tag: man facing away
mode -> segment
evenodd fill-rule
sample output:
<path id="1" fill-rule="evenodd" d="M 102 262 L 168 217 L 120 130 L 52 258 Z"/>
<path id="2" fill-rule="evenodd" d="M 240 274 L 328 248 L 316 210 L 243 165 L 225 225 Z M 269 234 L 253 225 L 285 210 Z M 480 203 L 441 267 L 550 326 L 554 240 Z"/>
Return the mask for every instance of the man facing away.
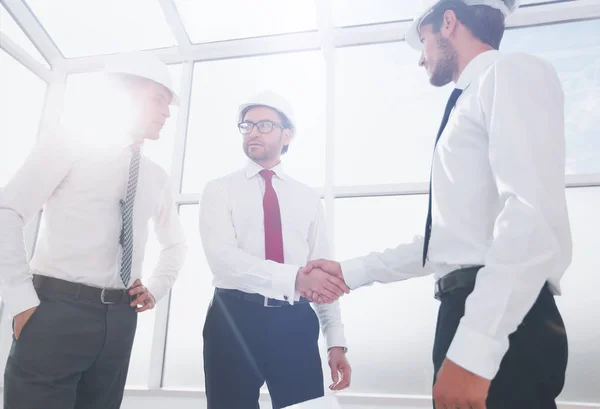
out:
<path id="1" fill-rule="evenodd" d="M 435 376 L 433 394 L 436 408 L 471 409 L 513 409 L 556 408 L 555 399 L 563 388 L 567 358 L 567 340 L 565 328 L 553 296 L 560 293 L 560 281 L 571 260 L 572 246 L 565 194 L 565 169 L 564 96 L 557 74 L 547 62 L 527 54 L 502 55 L 498 50 L 504 31 L 504 18 L 518 6 L 511 0 L 441 0 L 416 19 L 406 36 L 407 43 L 422 52 L 419 65 L 425 68 L 433 86 L 444 86 L 452 81 L 455 85 L 438 131 L 433 159 L 429 208 L 424 237 L 396 248 L 339 263 L 321 260 L 310 264 L 318 272 L 324 270 L 344 279 L 352 289 L 374 282 L 391 282 L 434 273 L 436 278 L 436 298 L 441 300 L 433 350 Z M 318 295 L 307 293 L 307 297 L 318 300 Z"/>
<path id="2" fill-rule="evenodd" d="M 350 366 L 345 356 L 346 344 L 338 302 L 317 306 L 317 315 L 306 298 L 299 297 L 299 292 L 311 289 L 327 295 L 329 301 L 335 300 L 348 290 L 342 280 L 323 272 L 308 275 L 298 272 L 308 260 L 330 254 L 323 211 L 318 194 L 286 174 L 281 163 L 281 154 L 286 153 L 295 129 L 292 110 L 285 98 L 271 92 L 265 92 L 255 96 L 240 107 L 238 128 L 243 135 L 243 149 L 249 160 L 244 168 L 207 184 L 201 200 L 200 231 L 206 257 L 214 276 L 215 293 L 207 314 L 204 330 L 204 365 L 208 409 L 258 409 L 260 387 L 266 382 L 275 409 L 324 396 L 323 377 L 318 345 L 320 320 L 327 342 L 334 391 L 344 389 L 350 385 Z"/>
<path id="3" fill-rule="evenodd" d="M 71 139 L 61 132 L 51 137 L 42 137 L 14 177 L 4 188 L 0 200 L 0 288 L 3 300 L 13 318 L 14 336 L 5 371 L 4 404 L 6 409 L 117 409 L 121 405 L 137 320 L 137 313 L 151 309 L 167 293 L 174 282 L 184 261 L 186 246 L 168 176 L 164 170 L 140 154 L 144 141 L 158 139 L 162 127 L 169 116 L 169 105 L 176 100 L 167 67 L 155 57 L 134 53 L 123 57 L 106 69 L 107 77 L 120 91 L 112 94 L 114 99 L 103 101 L 93 122 Z M 140 280 L 150 218 L 161 248 L 158 264 L 145 286 Z M 23 228 L 44 205 L 44 227 L 40 233 L 34 256 L 28 264 L 24 245 Z M 128 97 L 126 101 L 118 100 L 116 95 Z M 95 134 L 96 140 L 86 139 Z"/>

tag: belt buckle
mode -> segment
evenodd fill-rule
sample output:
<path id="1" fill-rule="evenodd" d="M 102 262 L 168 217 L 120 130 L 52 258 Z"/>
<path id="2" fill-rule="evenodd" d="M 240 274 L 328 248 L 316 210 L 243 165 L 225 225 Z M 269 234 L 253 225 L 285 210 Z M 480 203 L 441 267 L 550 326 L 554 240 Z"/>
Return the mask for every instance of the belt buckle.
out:
<path id="1" fill-rule="evenodd" d="M 115 303 L 115 302 L 106 301 L 105 298 L 105 296 L 106 288 L 103 288 L 101 292 L 100 299 L 101 297 L 101 302 L 106 305 L 116 304 Z"/>
<path id="2" fill-rule="evenodd" d="M 264 297 L 264 307 L 267 308 L 275 308 L 280 306 L 274 305 L 269 305 L 269 299 L 268 297 Z"/>

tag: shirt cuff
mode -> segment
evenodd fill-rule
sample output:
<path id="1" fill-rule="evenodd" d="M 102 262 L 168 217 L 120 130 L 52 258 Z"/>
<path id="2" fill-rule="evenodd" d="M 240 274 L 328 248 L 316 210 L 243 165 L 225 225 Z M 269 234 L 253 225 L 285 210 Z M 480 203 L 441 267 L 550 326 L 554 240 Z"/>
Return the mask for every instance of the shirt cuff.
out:
<path id="1" fill-rule="evenodd" d="M 283 299 L 293 305 L 296 297 L 296 280 L 298 272 L 302 266 L 297 266 L 282 264 L 280 264 L 280 270 L 272 275 L 272 292 L 278 296 L 272 298 Z"/>
<path id="2" fill-rule="evenodd" d="M 509 346 L 508 340 L 502 342 L 473 330 L 461 323 L 458 328 L 449 349 L 447 353 L 447 358 L 463 368 L 479 376 L 489 380 L 493 379 L 498 371 L 502 360 Z"/>
<path id="3" fill-rule="evenodd" d="M 325 331 L 324 336 L 325 334 L 327 348 L 328 350 L 334 347 L 341 347 L 347 350 L 347 342 L 344 333 L 343 327 L 330 327 Z"/>
<path id="4" fill-rule="evenodd" d="M 369 283 L 370 283 L 371 279 L 367 271 L 364 261 L 360 258 L 355 258 L 353 259 L 347 260 L 340 263 L 341 269 L 346 285 L 352 290 L 353 290 Z"/>
<path id="5" fill-rule="evenodd" d="M 11 286 L 3 295 L 3 300 L 7 307 L 9 313 L 12 318 L 18 314 L 39 305 L 40 301 L 31 279 L 29 279 L 16 286 Z"/>

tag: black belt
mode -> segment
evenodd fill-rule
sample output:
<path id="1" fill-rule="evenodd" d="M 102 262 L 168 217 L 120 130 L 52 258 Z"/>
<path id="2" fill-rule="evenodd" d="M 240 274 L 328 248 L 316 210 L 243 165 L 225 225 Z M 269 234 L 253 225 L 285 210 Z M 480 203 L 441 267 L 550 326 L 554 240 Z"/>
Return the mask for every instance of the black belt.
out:
<path id="1" fill-rule="evenodd" d="M 243 300 L 263 305 L 265 307 L 278 307 L 293 306 L 287 301 L 283 301 L 265 297 L 259 294 L 253 293 L 247 293 L 239 290 L 229 289 L 216 288 L 215 291 L 216 294 L 222 294 L 235 297 Z M 299 301 L 294 302 L 294 305 L 301 304 L 305 304 L 310 302 L 309 300 L 301 296 Z"/>
<path id="2" fill-rule="evenodd" d="M 33 274 L 33 283 L 35 288 L 40 291 L 49 290 L 72 296 L 75 298 L 84 299 L 103 304 L 129 304 L 133 301 L 135 297 L 130 296 L 127 290 L 123 289 L 105 289 L 93 287 L 56 278 Z"/>
<path id="3" fill-rule="evenodd" d="M 476 266 L 459 269 L 451 272 L 438 280 L 435 285 L 435 299 L 440 300 L 443 295 L 461 289 L 469 288 L 473 289 L 475 284 L 476 277 L 478 272 L 483 266 Z"/>

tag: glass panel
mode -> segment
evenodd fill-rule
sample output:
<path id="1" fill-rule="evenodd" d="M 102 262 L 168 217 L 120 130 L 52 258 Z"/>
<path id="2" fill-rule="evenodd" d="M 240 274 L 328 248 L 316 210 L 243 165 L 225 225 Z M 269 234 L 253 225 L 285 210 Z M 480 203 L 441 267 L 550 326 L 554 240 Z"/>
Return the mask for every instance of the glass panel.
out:
<path id="1" fill-rule="evenodd" d="M 432 368 L 431 354 L 438 304 L 433 298 L 433 281 L 430 276 L 386 285 L 377 284 L 357 290 L 341 299 L 342 314 L 351 353 L 349 357 L 353 370 L 352 393 L 426 395 L 431 393 Z M 600 188 L 588 188 L 566 189 L 575 251 L 573 261 L 561 283 L 563 295 L 556 299 L 564 319 L 569 339 L 569 361 L 565 387 L 559 401 L 595 402 L 600 401 L 600 372 L 596 370 L 600 357 L 600 327 L 596 324 L 600 303 L 596 290 L 600 284 L 600 260 L 597 256 L 597 227 L 600 223 Z M 410 241 L 414 234 L 421 234 L 427 210 L 427 195 L 346 199 L 336 199 L 335 237 L 337 259 L 342 260 L 359 256 Z"/>
<path id="2" fill-rule="evenodd" d="M 84 1 L 76 0 L 57 0 L 50 2 L 43 0 L 26 0 L 30 7 L 59 48 L 66 57 L 77 57 L 89 55 L 105 54 L 147 49 L 175 46 L 175 40 L 165 18 L 161 8 L 156 0 L 88 0 Z M 66 11 L 71 18 L 65 18 Z"/>
<path id="3" fill-rule="evenodd" d="M 359 289 L 340 299 L 347 340 L 352 353 L 349 357 L 353 370 L 353 393 L 430 394 L 433 371 L 431 361 L 431 352 L 437 304 L 433 297 L 433 280 L 430 276 L 387 285 L 375 284 L 371 287 Z M 335 200 L 335 233 L 336 259 L 341 260 L 364 255 L 372 251 L 379 251 L 411 241 L 414 234 L 422 234 L 427 208 L 427 195 L 342 199 Z"/>
<path id="4" fill-rule="evenodd" d="M 98 99 L 96 95 L 101 95 L 101 88 L 105 81 L 103 72 L 72 74 L 68 76 L 65 94 L 65 103 L 61 121 L 69 128 L 88 125 L 86 118 L 90 116 L 87 111 L 92 112 L 99 105 L 110 103 L 110 101 Z M 174 147 L 174 138 L 179 110 L 177 106 L 170 106 L 171 116 L 167 121 L 161 133 L 160 139 L 156 141 L 146 141 L 144 148 L 144 154 L 152 160 L 159 164 L 165 171 L 170 172 Z M 168 65 L 176 92 L 179 92 L 181 80 L 181 65 Z"/>
<path id="5" fill-rule="evenodd" d="M 597 134 L 600 127 L 600 66 L 600 20 L 577 22 L 508 30 L 505 35 L 501 49 L 505 52 L 526 52 L 533 53 L 551 62 L 557 71 L 563 85 L 566 99 L 565 113 L 566 117 L 567 165 L 567 174 L 600 173 L 600 139 Z"/>
<path id="6" fill-rule="evenodd" d="M 37 137 L 39 124 L 45 100 L 46 83 L 2 50 L 0 50 L 0 181 L 0 187 L 4 186 L 12 177 L 14 173 L 22 164 L 25 158 L 31 149 Z"/>
<path id="7" fill-rule="evenodd" d="M 207 310 L 214 291 L 212 284 L 212 274 L 206 261 L 202 247 L 198 229 L 199 221 L 199 206 L 180 206 L 180 216 L 188 243 L 189 250 L 185 265 L 172 291 L 164 371 L 163 386 L 192 387 L 204 387 L 203 357 L 203 344 L 202 331 Z"/>
<path id="8" fill-rule="evenodd" d="M 430 85 L 425 70 L 418 66 L 419 54 L 402 42 L 336 49 L 335 118 L 336 150 L 335 179 L 336 185 L 355 185 L 428 181 L 433 144 L 450 90 L 449 86 L 440 89 Z"/>
<path id="9" fill-rule="evenodd" d="M 187 136 L 183 191 L 187 193 L 202 191 L 206 182 L 237 170 L 245 164 L 247 159 L 242 150 L 242 137 L 237 128 L 237 108 L 254 94 L 269 89 L 283 95 L 292 105 L 296 119 L 297 134 L 292 141 L 289 151 L 282 158 L 286 171 L 292 176 L 303 182 L 313 186 L 323 186 L 325 170 L 325 68 L 321 52 L 307 52 L 199 63 L 195 66 L 189 127 Z"/>
<path id="10" fill-rule="evenodd" d="M 317 28 L 316 23 L 315 2 L 303 0 L 255 0 L 251 2 L 240 0 L 222 0 L 218 2 L 211 2 L 188 0 L 174 0 L 177 8 L 192 42 L 197 43 L 296 32 L 313 30 Z"/>
<path id="11" fill-rule="evenodd" d="M 27 52 L 40 63 L 47 67 L 50 67 L 47 61 L 43 57 L 27 36 L 15 21 L 2 4 L 0 4 L 0 31 L 2 32 Z"/>
<path id="12" fill-rule="evenodd" d="M 412 0 L 333 0 L 332 5 L 333 17 L 335 26 L 349 26 L 403 20 L 412 20 L 423 8 L 421 2 Z"/>

